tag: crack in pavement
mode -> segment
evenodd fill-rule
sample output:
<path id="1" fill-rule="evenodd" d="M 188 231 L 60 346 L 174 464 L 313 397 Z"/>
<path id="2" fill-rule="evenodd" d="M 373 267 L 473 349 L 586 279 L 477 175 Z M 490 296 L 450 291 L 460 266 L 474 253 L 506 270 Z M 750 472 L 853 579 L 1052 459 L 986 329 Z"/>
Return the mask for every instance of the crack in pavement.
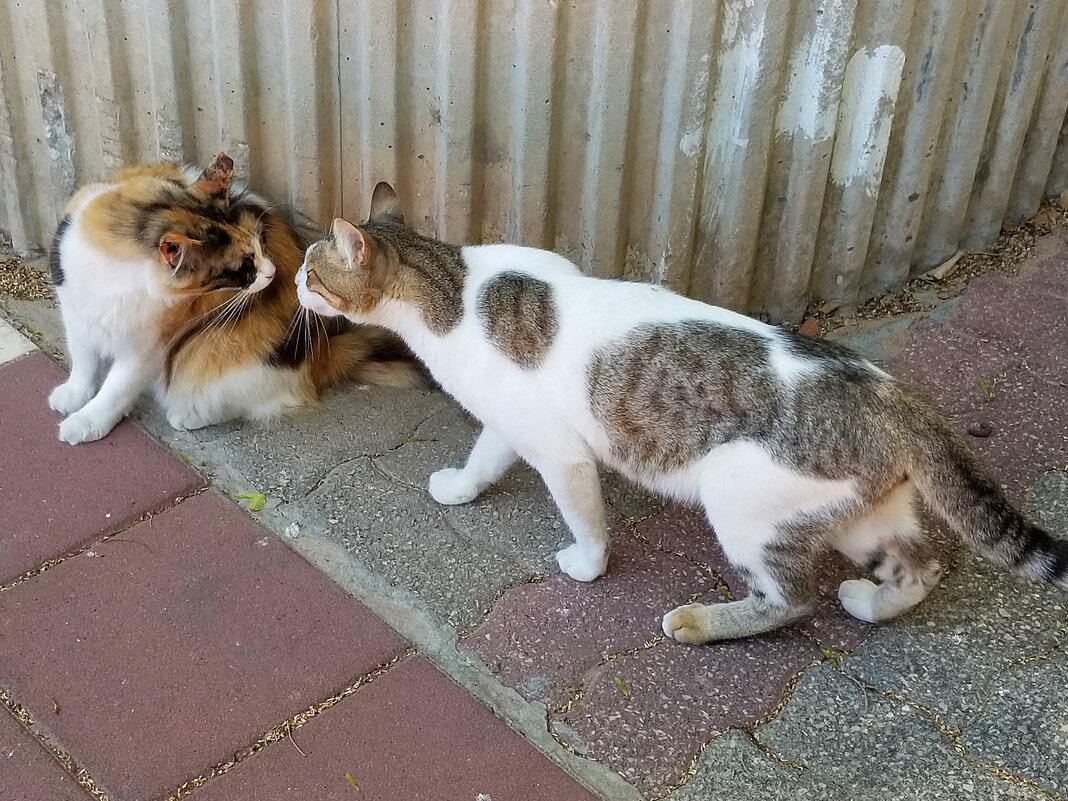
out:
<path id="1" fill-rule="evenodd" d="M 201 494 L 209 489 L 209 485 L 205 485 L 191 492 L 177 496 L 165 506 L 155 510 L 143 513 L 136 519 L 104 534 L 80 547 L 54 558 L 47 560 L 36 567 L 23 573 L 7 584 L 0 584 L 0 593 L 10 590 L 66 561 L 89 551 L 103 543 L 114 540 L 120 535 L 143 522 L 149 521 L 156 516 L 177 507 L 181 502 Z"/>
<path id="2" fill-rule="evenodd" d="M 424 488 L 415 487 L 388 474 L 375 464 L 374 460 L 386 455 L 394 453 L 405 446 L 413 443 L 420 428 L 441 410 L 437 409 L 427 415 L 415 425 L 407 435 L 396 445 L 374 453 L 361 453 L 348 457 L 331 467 L 317 479 L 311 487 L 298 498 L 285 501 L 290 503 L 300 500 L 306 500 L 326 482 L 332 474 L 344 466 L 365 457 L 384 476 L 391 481 L 402 484 L 416 490 L 424 491 Z"/>
<path id="3" fill-rule="evenodd" d="M 708 564 L 695 559 L 684 553 L 674 551 L 652 542 L 637 531 L 637 523 L 651 519 L 659 512 L 640 519 L 628 517 L 620 512 L 612 503 L 610 499 L 606 499 L 605 503 L 617 515 L 625 530 L 630 536 L 654 551 L 675 556 L 690 563 L 706 574 L 716 582 L 715 589 L 719 592 L 728 600 L 736 600 L 723 577 Z"/>
<path id="4" fill-rule="evenodd" d="M 292 736 L 292 732 L 381 676 L 403 659 L 416 653 L 415 648 L 409 648 L 359 677 L 339 692 L 316 704 L 312 705 L 265 732 L 257 740 L 236 753 L 232 758 L 219 763 L 205 773 L 184 782 L 167 797 L 166 801 L 179 801 L 193 791 L 211 780 L 228 772 L 237 765 L 258 753 L 271 744 Z"/>
<path id="5" fill-rule="evenodd" d="M 850 674 L 838 665 L 834 665 L 835 669 L 855 683 L 864 690 L 905 705 L 921 713 L 931 721 L 955 753 L 966 762 L 982 769 L 1002 781 L 1029 787 L 1048 796 L 1055 801 L 1068 801 L 1068 800 L 1033 780 L 1019 775 L 1000 767 L 985 762 L 971 755 L 959 741 L 964 729 L 954 729 L 947 725 L 937 714 L 927 707 L 895 692 L 879 689 L 865 680 Z"/>
<path id="6" fill-rule="evenodd" d="M 0 702 L 31 737 L 41 745 L 72 777 L 83 789 L 99 801 L 110 801 L 110 797 L 100 787 L 87 770 L 79 765 L 71 756 L 54 744 L 36 729 L 34 720 L 25 707 L 13 699 L 4 689 L 0 688 Z"/>

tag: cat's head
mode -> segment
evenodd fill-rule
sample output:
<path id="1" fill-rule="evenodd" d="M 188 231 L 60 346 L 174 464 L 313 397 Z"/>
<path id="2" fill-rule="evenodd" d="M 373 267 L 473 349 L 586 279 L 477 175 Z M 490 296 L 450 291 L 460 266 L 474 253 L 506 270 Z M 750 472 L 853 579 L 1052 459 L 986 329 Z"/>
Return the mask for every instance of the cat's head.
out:
<path id="1" fill-rule="evenodd" d="M 167 269 L 166 284 L 171 291 L 187 294 L 194 294 L 227 289 L 257 293 L 272 283 L 276 272 L 275 266 L 264 251 L 268 224 L 264 219 L 264 209 L 257 204 L 235 200 L 230 187 L 234 163 L 225 153 L 220 153 L 195 180 L 170 192 L 168 196 L 156 200 L 146 212 L 151 215 L 151 229 L 162 268 Z"/>
<path id="2" fill-rule="evenodd" d="M 401 269 L 398 253 L 388 240 L 395 236 L 404 236 L 406 230 L 398 198 L 392 186 L 383 182 L 375 186 L 368 223 L 358 227 L 340 218 L 334 220 L 331 235 L 313 244 L 307 251 L 304 263 L 297 276 L 298 297 L 303 306 L 324 316 L 343 315 L 355 321 L 366 319 L 384 299 L 390 296 Z"/>

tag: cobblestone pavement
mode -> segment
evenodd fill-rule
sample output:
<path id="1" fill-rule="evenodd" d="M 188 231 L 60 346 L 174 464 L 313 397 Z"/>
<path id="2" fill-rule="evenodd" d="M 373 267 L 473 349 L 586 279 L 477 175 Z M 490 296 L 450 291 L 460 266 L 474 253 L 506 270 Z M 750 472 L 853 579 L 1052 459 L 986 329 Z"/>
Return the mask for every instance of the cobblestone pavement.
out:
<path id="1" fill-rule="evenodd" d="M 722 600 L 744 591 L 698 513 L 659 502 L 610 475 L 605 481 L 614 545 L 609 575 L 587 586 L 559 575 L 552 555 L 570 537 L 535 474 L 519 468 L 478 501 L 463 507 L 439 508 L 424 489 L 433 469 L 463 462 L 477 429 L 441 394 L 350 388 L 271 430 L 244 424 L 175 433 L 149 405 L 102 442 L 73 449 L 54 441 L 55 418 L 43 400 L 60 369 L 9 331 L 0 331 L 0 443 L 0 513 L 11 523 L 0 542 L 0 691 L 15 720 L 0 713 L 0 764 L 28 788 L 24 798 L 78 798 L 94 788 L 111 799 L 300 797 L 304 798 L 611 799 L 945 798 L 1068 799 L 1067 594 L 1007 575 L 944 537 L 949 573 L 925 604 L 901 620 L 869 628 L 843 614 L 834 597 L 838 582 L 856 571 L 831 561 L 822 573 L 826 601 L 802 624 L 768 636 L 695 648 L 664 640 L 658 622 L 664 612 L 689 599 Z M 960 431 L 991 432 L 968 440 L 1017 503 L 1056 534 L 1068 532 L 1068 245 L 1063 233 L 1050 237 L 1015 276 L 987 273 L 935 312 L 834 332 L 926 392 Z M 45 302 L 6 302 L 3 314 L 31 330 L 46 353 L 59 343 L 56 314 Z M 230 496 L 263 492 L 264 508 L 242 512 Z"/>

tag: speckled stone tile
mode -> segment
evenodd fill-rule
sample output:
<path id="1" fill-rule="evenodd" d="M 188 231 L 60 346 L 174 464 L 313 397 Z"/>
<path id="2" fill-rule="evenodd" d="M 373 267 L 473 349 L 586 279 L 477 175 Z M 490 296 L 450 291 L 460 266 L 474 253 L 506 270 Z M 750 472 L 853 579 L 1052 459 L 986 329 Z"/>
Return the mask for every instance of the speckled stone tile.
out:
<path id="1" fill-rule="evenodd" d="M 1063 381 L 1068 373 L 1068 300 L 1056 290 L 1068 271 L 1068 264 L 1063 258 L 1057 263 L 1050 261 L 1040 272 L 1014 278 L 994 271 L 975 278 L 965 293 L 958 320 L 968 329 L 998 342 L 1008 349 L 1025 357 L 1029 367 L 1046 379 Z"/>
<path id="2" fill-rule="evenodd" d="M 571 689 L 580 685 L 582 676 L 606 656 L 636 648 L 661 635 L 662 615 L 693 597 L 714 587 L 715 580 L 694 564 L 675 555 L 649 550 L 624 534 L 617 534 L 607 575 L 591 583 L 579 583 L 559 573 L 542 582 L 524 585 L 505 593 L 478 627 L 464 641 L 462 647 L 475 652 L 499 679 L 528 698 L 556 706 L 565 702 Z"/>
<path id="3" fill-rule="evenodd" d="M 1055 386 L 1030 372 L 1018 371 L 1012 373 L 991 389 L 992 399 L 963 417 L 960 426 L 968 443 L 1016 503 L 1022 503 L 1025 488 L 1035 482 L 1047 469 L 1068 469 L 1068 387 Z M 965 432 L 968 425 L 986 424 L 991 430 L 990 436 L 983 438 L 968 436 Z"/>
<path id="4" fill-rule="evenodd" d="M 878 688 L 904 695 L 936 713 L 950 726 L 960 728 L 981 709 L 995 679 L 1015 661 L 1048 650 L 1063 636 L 1061 630 L 1068 616 L 1068 594 L 1048 585 L 1011 575 L 968 550 L 960 550 L 955 568 L 920 606 L 900 618 L 879 624 L 852 656 L 842 661 L 847 670 Z"/>
<path id="5" fill-rule="evenodd" d="M 989 703 L 977 718 L 964 728 L 961 738 L 962 745 L 977 758 L 1035 782 L 1059 796 L 1068 797 L 1068 706 L 1065 702 L 1065 689 L 1068 685 L 1068 651 L 1063 645 L 1046 657 L 1014 666 L 998 679 L 991 693 Z"/>
<path id="6" fill-rule="evenodd" d="M 694 777 L 679 790 L 668 797 L 673 801 L 709 801 L 716 799 L 735 801 L 748 801 L 753 798 L 762 801 L 822 801 L 851 798 L 851 792 L 842 786 L 813 775 L 812 771 L 802 770 L 779 762 L 763 753 L 744 732 L 734 730 L 714 739 L 702 750 Z"/>
<path id="7" fill-rule="evenodd" d="M 583 753 L 607 764 L 650 796 L 678 782 L 701 747 L 713 734 L 730 728 L 751 726 L 779 706 L 792 679 L 804 668 L 822 657 L 815 645 L 796 630 L 788 629 L 745 640 L 721 642 L 693 648 L 669 640 L 594 667 L 583 677 L 582 693 L 569 709 L 550 714 L 555 733 Z"/>
<path id="8" fill-rule="evenodd" d="M 916 328 L 909 342 L 889 363 L 888 370 L 898 379 L 920 390 L 943 416 L 954 419 L 981 406 L 987 401 L 980 379 L 989 387 L 998 376 L 1020 368 L 1023 360 L 1003 344 L 957 326 L 922 324 Z"/>
<path id="9" fill-rule="evenodd" d="M 806 780 L 824 782 L 850 789 L 846 798 L 888 801 L 941 801 L 948 798 L 976 801 L 1038 801 L 1048 796 L 1028 787 L 997 779 L 982 767 L 957 755 L 950 742 L 924 713 L 914 707 L 868 691 L 826 663 L 804 673 L 789 705 L 775 719 L 755 732 L 758 739 L 783 759 L 804 765 Z"/>

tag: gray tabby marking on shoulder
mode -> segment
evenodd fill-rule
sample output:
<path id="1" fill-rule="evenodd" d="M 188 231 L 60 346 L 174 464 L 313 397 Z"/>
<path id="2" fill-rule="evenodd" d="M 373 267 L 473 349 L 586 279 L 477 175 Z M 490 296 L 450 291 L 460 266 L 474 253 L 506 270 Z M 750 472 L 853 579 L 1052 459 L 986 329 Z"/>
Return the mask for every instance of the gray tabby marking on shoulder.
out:
<path id="1" fill-rule="evenodd" d="M 462 295 L 467 271 L 459 247 L 422 236 L 403 224 L 390 219 L 370 220 L 362 227 L 386 252 L 389 259 L 405 268 L 398 271 L 399 295 L 418 307 L 426 325 L 436 334 L 441 335 L 452 329 L 462 317 Z"/>
<path id="2" fill-rule="evenodd" d="M 477 301 L 477 313 L 488 340 L 508 358 L 525 368 L 533 368 L 541 363 L 552 344 L 559 329 L 559 321 L 551 287 L 546 282 L 518 272 L 507 272 L 494 277 L 481 288 Z"/>

